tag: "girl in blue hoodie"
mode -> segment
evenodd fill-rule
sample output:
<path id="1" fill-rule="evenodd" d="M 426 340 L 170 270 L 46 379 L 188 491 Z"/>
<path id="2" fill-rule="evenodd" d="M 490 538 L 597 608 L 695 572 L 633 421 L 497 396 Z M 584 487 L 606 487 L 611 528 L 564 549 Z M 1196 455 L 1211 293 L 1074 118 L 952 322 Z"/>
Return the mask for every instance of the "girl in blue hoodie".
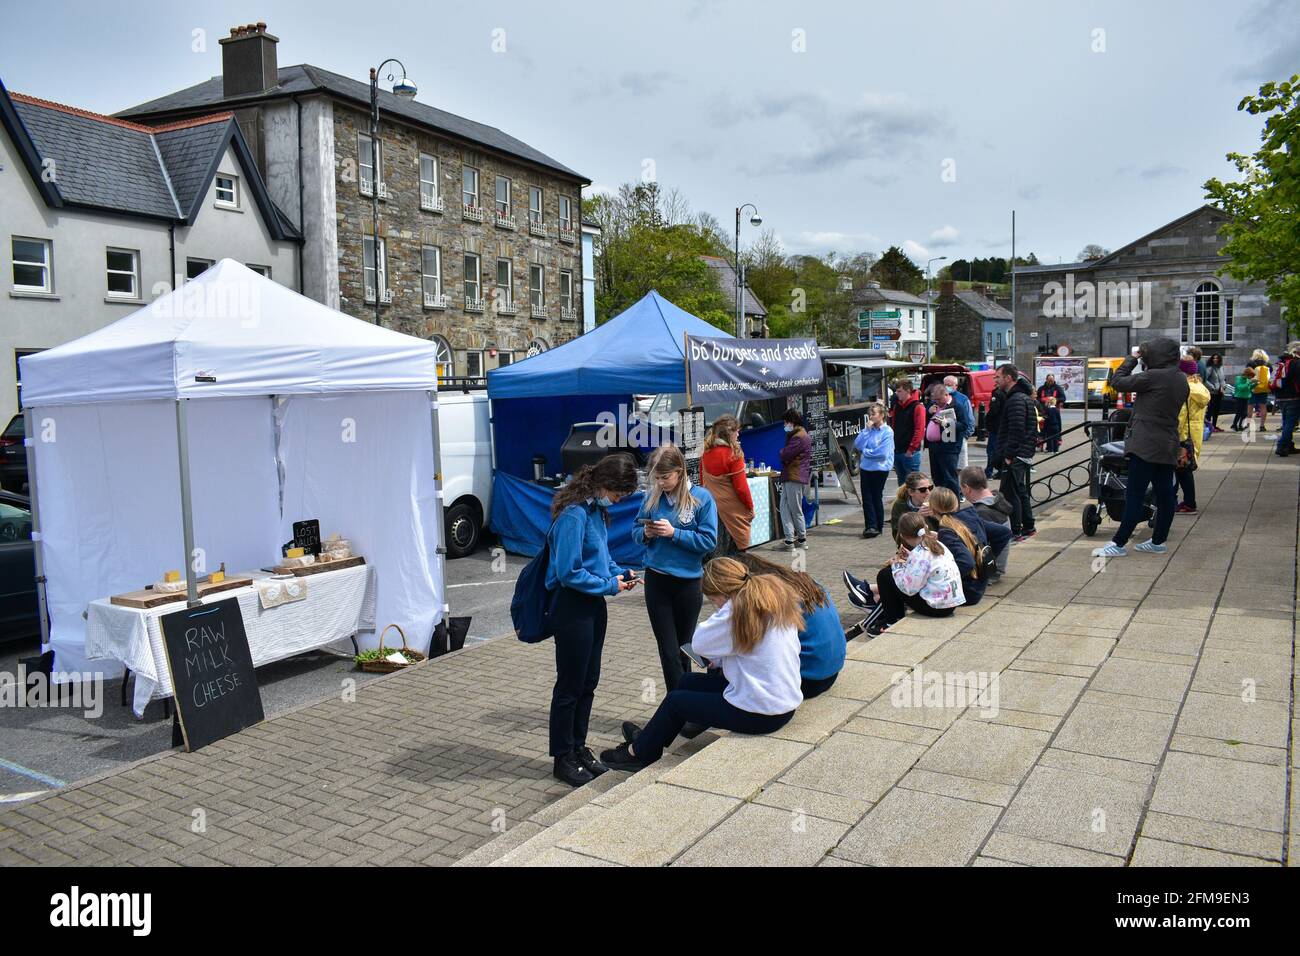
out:
<path id="1" fill-rule="evenodd" d="M 861 493 L 864 515 L 863 538 L 873 538 L 881 534 L 885 520 L 883 501 L 883 490 L 888 476 L 894 465 L 894 445 L 892 428 L 886 423 L 885 407 L 880 402 L 872 402 L 867 409 L 867 423 L 855 439 L 854 448 L 859 455 Z"/>
<path id="2" fill-rule="evenodd" d="M 649 462 L 650 487 L 633 529 L 633 538 L 645 548 L 645 600 L 665 679 L 665 693 L 676 689 L 683 673 L 690 671 L 689 661 L 679 648 L 692 640 L 703 601 L 701 586 L 704 561 L 717 546 L 718 515 L 712 496 L 703 488 L 693 486 L 687 474 L 685 458 L 677 447 L 667 444 L 655 452 Z"/>
<path id="3" fill-rule="evenodd" d="M 555 495 L 552 506 L 553 523 L 548 534 L 549 559 L 546 588 L 558 592 L 553 609 L 556 674 L 550 709 L 550 752 L 554 759 L 554 777 L 575 787 L 590 781 L 605 770 L 585 743 L 595 690 L 598 685 L 607 623 L 605 596 L 632 589 L 637 582 L 633 574 L 615 563 L 608 550 L 609 507 L 638 489 L 638 477 L 632 456 L 623 453 L 606 456 L 595 465 L 585 466 Z"/>

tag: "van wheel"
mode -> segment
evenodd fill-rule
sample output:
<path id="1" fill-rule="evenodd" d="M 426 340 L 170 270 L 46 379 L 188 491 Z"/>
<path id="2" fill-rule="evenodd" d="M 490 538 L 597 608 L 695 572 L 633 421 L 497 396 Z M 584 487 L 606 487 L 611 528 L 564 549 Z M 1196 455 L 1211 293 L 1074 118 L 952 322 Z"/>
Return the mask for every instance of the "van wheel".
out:
<path id="1" fill-rule="evenodd" d="M 482 534 L 481 522 L 476 509 L 470 504 L 459 502 L 446 511 L 446 544 L 448 556 L 452 558 L 460 558 L 473 553 L 478 547 Z"/>

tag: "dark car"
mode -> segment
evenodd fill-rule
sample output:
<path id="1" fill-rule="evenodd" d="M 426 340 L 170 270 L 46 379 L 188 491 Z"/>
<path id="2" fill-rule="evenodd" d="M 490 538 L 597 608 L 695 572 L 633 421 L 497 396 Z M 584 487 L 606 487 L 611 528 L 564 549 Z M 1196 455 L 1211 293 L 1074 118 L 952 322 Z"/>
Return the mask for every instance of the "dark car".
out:
<path id="1" fill-rule="evenodd" d="M 25 419 L 21 413 L 13 417 L 0 437 L 0 488 L 24 493 L 28 486 L 28 475 L 26 449 L 24 444 L 25 428 Z"/>
<path id="2" fill-rule="evenodd" d="M 31 637 L 39 634 L 40 630 L 35 575 L 34 546 L 31 538 L 32 520 L 29 502 L 26 496 L 0 490 L 0 640 Z"/>

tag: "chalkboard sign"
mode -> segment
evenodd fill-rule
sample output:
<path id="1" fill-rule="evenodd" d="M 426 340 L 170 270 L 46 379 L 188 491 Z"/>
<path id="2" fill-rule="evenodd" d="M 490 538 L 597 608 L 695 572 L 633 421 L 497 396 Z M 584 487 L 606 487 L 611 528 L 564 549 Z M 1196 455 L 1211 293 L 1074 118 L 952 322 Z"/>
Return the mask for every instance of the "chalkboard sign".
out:
<path id="1" fill-rule="evenodd" d="M 193 751 L 262 721 L 264 713 L 238 599 L 233 598 L 164 615 L 159 619 L 182 737 L 187 751 Z"/>
<path id="2" fill-rule="evenodd" d="M 811 468 L 815 471 L 827 467 L 830 463 L 830 434 L 828 422 L 829 402 L 826 390 L 819 390 L 788 399 L 789 406 L 798 408 L 810 437 L 812 446 Z"/>
<path id="3" fill-rule="evenodd" d="M 700 467 L 705 433 L 705 414 L 703 406 L 695 406 L 678 410 L 677 444 L 686 461 L 688 475 L 692 483 L 697 485 L 701 483 Z"/>
<path id="4" fill-rule="evenodd" d="M 293 523 L 294 546 L 304 548 L 305 553 L 319 556 L 321 549 L 319 519 L 302 520 Z"/>

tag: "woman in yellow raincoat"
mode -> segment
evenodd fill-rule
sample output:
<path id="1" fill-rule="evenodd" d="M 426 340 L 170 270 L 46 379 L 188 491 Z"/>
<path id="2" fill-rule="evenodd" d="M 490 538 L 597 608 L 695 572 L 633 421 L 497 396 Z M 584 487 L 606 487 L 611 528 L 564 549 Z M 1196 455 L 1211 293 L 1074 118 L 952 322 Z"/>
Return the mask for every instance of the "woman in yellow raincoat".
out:
<path id="1" fill-rule="evenodd" d="M 1182 500 L 1175 509 L 1175 514 L 1197 514 L 1195 483 L 1194 474 L 1198 464 L 1203 440 L 1206 411 L 1210 400 L 1209 391 L 1200 378 L 1196 361 L 1185 357 L 1179 363 L 1179 368 L 1188 378 L 1189 391 L 1188 398 L 1180 413 L 1178 430 L 1180 444 L 1189 443 L 1192 450 L 1188 464 L 1175 469 L 1178 485 L 1182 494 Z"/>

